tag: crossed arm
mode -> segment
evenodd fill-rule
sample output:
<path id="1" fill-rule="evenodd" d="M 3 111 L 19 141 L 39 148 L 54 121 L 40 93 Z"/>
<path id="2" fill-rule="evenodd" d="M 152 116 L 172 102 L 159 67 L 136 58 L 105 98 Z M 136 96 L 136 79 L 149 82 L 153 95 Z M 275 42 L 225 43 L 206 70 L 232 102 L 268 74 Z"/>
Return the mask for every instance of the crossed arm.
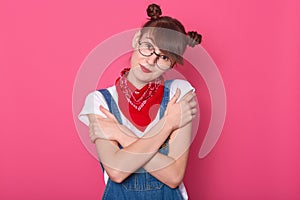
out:
<path id="1" fill-rule="evenodd" d="M 107 173 L 111 179 L 116 182 L 121 182 L 138 169 L 142 167 L 158 179 L 167 185 L 173 188 L 177 187 L 181 182 L 183 178 L 187 162 L 191 131 L 191 122 L 196 112 L 195 108 L 196 104 L 194 100 L 194 94 L 189 93 L 184 96 L 180 102 L 175 103 L 181 93 L 177 92 L 169 103 L 167 107 L 165 116 L 151 129 L 141 138 L 137 138 L 131 131 L 124 126 L 120 125 L 112 114 L 103 107 L 99 109 L 108 117 L 104 118 L 94 115 L 89 115 L 91 137 L 97 137 L 95 143 L 99 157 Z M 170 134 L 169 149 L 169 155 L 167 156 L 158 152 L 159 148 L 169 136 Z M 118 142 L 122 145 L 124 149 L 119 149 Z"/>

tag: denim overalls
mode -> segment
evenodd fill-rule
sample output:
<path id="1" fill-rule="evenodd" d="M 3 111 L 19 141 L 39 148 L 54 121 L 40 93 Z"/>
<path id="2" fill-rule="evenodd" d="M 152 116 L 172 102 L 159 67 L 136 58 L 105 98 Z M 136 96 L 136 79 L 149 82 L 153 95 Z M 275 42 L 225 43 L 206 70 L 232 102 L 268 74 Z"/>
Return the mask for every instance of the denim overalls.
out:
<path id="1" fill-rule="evenodd" d="M 116 183 L 108 179 L 108 180 L 102 199 L 105 200 L 181 200 L 183 199 L 178 187 L 173 189 L 164 184 L 141 167 L 137 172 L 132 174 L 128 177 L 121 183 Z M 122 124 L 120 113 L 116 103 L 107 89 L 99 90 L 103 95 L 108 105 L 110 112 L 114 114 L 120 124 Z M 169 100 L 169 88 L 172 80 L 167 80 L 169 81 L 165 81 L 164 90 L 164 94 L 160 108 L 160 119 L 164 114 L 165 110 Z M 158 151 L 163 154 L 168 155 L 169 147 L 168 139 Z"/>

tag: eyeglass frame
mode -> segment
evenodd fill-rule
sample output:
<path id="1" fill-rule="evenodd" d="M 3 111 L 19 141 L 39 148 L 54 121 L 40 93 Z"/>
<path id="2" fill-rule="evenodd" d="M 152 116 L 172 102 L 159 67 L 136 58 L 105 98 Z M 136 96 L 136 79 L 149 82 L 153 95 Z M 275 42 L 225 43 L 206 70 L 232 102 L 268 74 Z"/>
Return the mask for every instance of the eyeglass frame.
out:
<path id="1" fill-rule="evenodd" d="M 172 62 L 172 61 L 169 56 L 163 54 L 159 54 L 155 52 L 155 49 L 153 44 L 149 42 L 144 42 L 138 41 L 138 50 L 141 55 L 145 57 L 149 57 L 153 55 L 153 54 L 156 55 L 157 58 L 155 59 L 155 63 L 158 68 L 164 71 L 171 69 L 176 63 L 177 62 Z M 169 61 L 170 59 L 170 66 L 166 69 L 160 68 L 162 67 L 158 65 L 157 62 L 157 61 L 161 56 L 165 56 L 168 57 Z M 139 47 L 144 43 L 151 45 L 153 48 L 153 49 L 150 55 L 146 55 L 141 52 L 141 48 Z"/>

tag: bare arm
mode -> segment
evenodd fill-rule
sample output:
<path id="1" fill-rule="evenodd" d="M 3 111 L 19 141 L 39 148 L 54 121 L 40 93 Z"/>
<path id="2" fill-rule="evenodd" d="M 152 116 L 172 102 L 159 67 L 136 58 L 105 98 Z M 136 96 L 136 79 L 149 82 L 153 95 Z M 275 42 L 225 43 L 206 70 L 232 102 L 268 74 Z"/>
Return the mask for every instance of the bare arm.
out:
<path id="1" fill-rule="evenodd" d="M 104 167 L 111 179 L 117 182 L 121 182 L 129 175 L 134 172 L 142 166 L 154 156 L 161 145 L 166 139 L 172 131 L 174 129 L 168 123 L 167 125 L 165 118 L 164 118 L 158 122 L 156 126 L 151 129 L 147 135 L 152 137 L 142 138 L 137 140 L 128 146 L 123 148 L 124 149 L 119 149 L 116 142 L 108 140 L 103 139 L 99 139 L 95 142 L 98 154 L 99 157 Z M 91 116 L 89 116 L 89 120 L 93 120 Z M 122 173 L 127 172 L 129 173 Z"/>
<path id="2" fill-rule="evenodd" d="M 174 131 L 171 136 L 169 142 L 169 154 L 165 155 L 158 152 L 142 167 L 155 177 L 159 180 L 167 185 L 172 188 L 176 188 L 182 181 L 185 172 L 188 156 L 190 143 L 192 123 L 189 124 L 181 128 Z M 128 131 L 122 132 L 118 135 L 123 135 L 118 140 L 122 146 L 128 145 L 136 141 L 138 139 L 132 132 L 132 136 Z M 126 177 L 132 173 L 126 172 L 119 172 L 118 175 L 120 177 Z"/>
<path id="3" fill-rule="evenodd" d="M 129 150 L 122 152 L 118 147 L 116 141 L 100 140 L 95 142 L 98 150 L 99 156 L 107 172 L 111 179 L 117 182 L 121 182 L 135 170 L 144 165 L 144 168 L 153 175 L 160 180 L 171 187 L 176 187 L 181 181 L 184 174 L 188 153 L 190 130 L 191 125 L 190 124 L 173 132 L 171 139 L 169 142 L 169 156 L 167 156 L 157 152 L 158 149 L 165 140 L 166 136 L 159 142 L 157 144 L 153 151 L 147 152 L 143 151 L 141 147 L 145 147 L 145 145 L 149 145 L 153 147 L 153 141 L 148 139 L 153 139 L 155 143 L 158 141 L 157 137 L 143 138 L 144 140 L 139 139 L 125 127 L 121 125 L 117 127 L 111 126 L 111 122 L 116 125 L 114 116 L 105 109 L 103 107 L 101 111 L 109 118 L 101 118 L 101 127 L 113 127 L 112 129 L 108 128 L 105 129 L 105 133 L 109 133 L 120 132 L 116 134 L 118 138 L 107 137 L 107 139 L 113 140 L 117 140 L 121 145 Z M 189 108 L 184 110 L 188 113 L 196 113 L 194 108 L 196 104 L 193 100 L 193 94 L 182 99 L 190 103 Z M 119 155 L 121 159 L 119 163 L 137 163 L 133 167 L 132 165 L 128 166 L 124 169 L 124 165 L 117 166 L 113 158 L 117 158 L 115 153 L 120 151 Z M 147 142 L 140 142 L 139 152 L 130 151 L 130 146 L 139 140 L 141 141 L 145 141 L 145 138 Z M 89 119 L 92 124 L 98 125 L 95 120 L 97 117 L 90 114 Z M 95 132 L 99 133 L 99 131 L 94 129 L 100 126 L 93 126 L 89 128 L 95 137 Z M 175 120 L 174 117 L 178 119 L 178 115 L 171 115 L 174 116 L 168 119 Z M 171 129 L 166 129 L 168 133 Z M 105 154 L 101 155 L 101 152 L 105 152 Z M 157 129 L 156 130 L 151 129 L 156 133 Z M 182 133 L 175 137 L 180 132 Z M 147 135 L 152 133 L 148 132 Z M 187 135 L 183 137 L 182 135 Z M 181 142 L 186 141 L 188 142 Z"/>
<path id="4" fill-rule="evenodd" d="M 152 175 L 165 184 L 172 188 L 175 188 L 181 183 L 184 176 L 187 162 L 188 158 L 189 148 L 191 140 L 191 135 L 192 123 L 189 124 L 181 128 L 176 130 L 173 132 L 169 141 L 169 152 L 168 156 L 158 153 L 147 163 L 144 165 L 144 169 L 148 171 Z"/>

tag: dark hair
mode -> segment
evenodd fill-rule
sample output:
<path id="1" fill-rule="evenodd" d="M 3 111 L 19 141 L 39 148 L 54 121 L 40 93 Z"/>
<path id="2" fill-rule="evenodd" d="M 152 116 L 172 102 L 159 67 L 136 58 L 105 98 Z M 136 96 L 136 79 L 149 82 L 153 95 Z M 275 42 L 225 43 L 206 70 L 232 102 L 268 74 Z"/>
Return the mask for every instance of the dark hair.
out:
<path id="1" fill-rule="evenodd" d="M 193 47 L 196 45 L 201 43 L 202 36 L 195 31 L 186 33 L 185 29 L 181 22 L 174 18 L 167 16 L 161 16 L 162 12 L 159 6 L 155 4 L 150 4 L 147 9 L 147 15 L 151 18 L 143 26 L 141 32 L 141 36 L 146 33 L 149 33 L 153 38 L 156 46 L 164 53 L 170 56 L 173 61 L 183 64 L 183 60 L 182 56 L 185 50 L 187 45 Z"/>

